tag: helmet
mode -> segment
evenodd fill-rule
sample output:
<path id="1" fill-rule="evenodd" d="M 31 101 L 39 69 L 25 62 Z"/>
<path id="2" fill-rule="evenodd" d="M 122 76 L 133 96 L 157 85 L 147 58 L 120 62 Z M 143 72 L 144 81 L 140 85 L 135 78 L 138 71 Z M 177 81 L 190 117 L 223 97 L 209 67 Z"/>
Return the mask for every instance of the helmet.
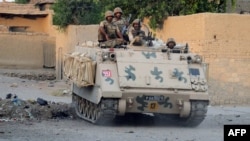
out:
<path id="1" fill-rule="evenodd" d="M 133 24 L 138 23 L 139 25 L 140 21 L 139 19 L 135 19 L 132 23 Z"/>
<path id="2" fill-rule="evenodd" d="M 123 13 L 121 8 L 120 7 L 116 7 L 114 10 L 114 14 L 119 12 L 122 13 Z"/>
<path id="3" fill-rule="evenodd" d="M 134 26 L 134 24 L 139 24 L 139 28 L 140 27 L 142 26 L 142 22 L 141 24 L 140 19 L 135 19 L 132 23 L 133 28 Z"/>
<path id="4" fill-rule="evenodd" d="M 112 11 L 106 11 L 105 14 L 105 18 L 109 17 L 110 16 L 114 17 L 112 16 L 114 16 Z"/>
<path id="5" fill-rule="evenodd" d="M 173 43 L 173 46 L 177 45 L 176 44 L 175 40 L 173 39 L 175 38 L 168 38 L 166 45 L 167 46 L 169 46 L 169 43 Z"/>

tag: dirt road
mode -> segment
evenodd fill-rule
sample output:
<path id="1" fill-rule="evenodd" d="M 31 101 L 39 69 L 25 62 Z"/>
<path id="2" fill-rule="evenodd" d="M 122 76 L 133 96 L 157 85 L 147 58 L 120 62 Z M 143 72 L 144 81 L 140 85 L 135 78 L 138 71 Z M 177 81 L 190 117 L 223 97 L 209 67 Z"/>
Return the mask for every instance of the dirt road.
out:
<path id="1" fill-rule="evenodd" d="M 124 121 L 118 120 L 108 125 L 103 126 L 99 126 L 93 125 L 89 123 L 79 119 L 65 120 L 45 120 L 38 122 L 39 121 L 13 122 L 0 122 L 0 141 L 70 141 L 74 141 L 78 140 L 87 141 L 118 141 L 116 140 L 125 141 L 197 141 L 223 141 L 223 124 L 250 124 L 250 107 L 209 107 L 207 116 L 200 126 L 193 128 L 183 127 L 174 125 L 171 121 L 166 121 L 159 119 L 155 119 L 150 116 L 139 117 L 135 118 L 129 117 L 124 118 Z"/>
<path id="2" fill-rule="evenodd" d="M 135 141 L 133 140 L 140 141 L 223 141 L 223 125 L 228 124 L 250 124 L 250 106 L 209 106 L 207 116 L 200 126 L 193 128 L 178 126 L 173 121 L 147 115 L 135 116 L 127 116 L 114 120 L 114 122 L 101 126 L 93 125 L 87 122 L 77 118 L 55 119 L 34 119 L 19 121 L 11 120 L 13 121 L 4 121 L 0 116 L 0 141 L 74 141 L 78 140 L 85 141 Z M 62 92 L 69 89 L 69 84 L 63 81 L 42 81 L 28 80 L 4 76 L 0 75 L 0 98 L 5 99 L 7 93 L 17 94 L 20 99 L 35 99 L 38 97 L 48 100 L 58 102 L 71 103 L 71 96 L 65 92 L 65 94 Z"/>

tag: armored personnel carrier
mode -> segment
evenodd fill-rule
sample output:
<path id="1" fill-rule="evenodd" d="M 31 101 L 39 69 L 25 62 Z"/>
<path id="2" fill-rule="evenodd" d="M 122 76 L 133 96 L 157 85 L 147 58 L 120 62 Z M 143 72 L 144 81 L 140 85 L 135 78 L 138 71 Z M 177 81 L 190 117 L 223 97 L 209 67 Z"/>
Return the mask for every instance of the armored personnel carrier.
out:
<path id="1" fill-rule="evenodd" d="M 123 45 L 115 48 L 110 48 L 106 46 L 99 45 L 93 42 L 87 42 L 80 46 L 75 46 L 75 52 L 65 55 L 64 64 L 64 70 L 65 76 L 72 80 L 72 102 L 74 103 L 76 112 L 79 117 L 90 122 L 97 124 L 101 124 L 106 121 L 114 119 L 117 116 L 122 116 L 128 113 L 148 113 L 164 115 L 174 115 L 183 125 L 196 126 L 200 124 L 204 119 L 206 115 L 209 102 L 207 80 L 207 65 L 199 55 L 189 52 L 188 44 L 180 45 L 176 44 L 174 48 L 170 49 L 164 43 L 156 47 Z"/>

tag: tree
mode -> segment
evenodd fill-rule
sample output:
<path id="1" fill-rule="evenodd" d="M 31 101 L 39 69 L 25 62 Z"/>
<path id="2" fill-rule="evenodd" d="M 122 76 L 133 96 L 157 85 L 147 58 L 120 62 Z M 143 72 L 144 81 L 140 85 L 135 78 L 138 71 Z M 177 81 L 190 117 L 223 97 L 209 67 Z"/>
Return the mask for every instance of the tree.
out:
<path id="1" fill-rule="evenodd" d="M 84 24 L 94 24 L 98 22 L 100 18 L 101 15 L 99 10 L 100 8 L 96 0 L 56 0 L 56 1 L 52 7 L 52 10 L 53 8 L 55 14 L 53 16 L 53 24 L 59 26 L 59 28 L 64 28 L 68 25 L 71 24 L 75 25 Z"/>
<path id="2" fill-rule="evenodd" d="M 149 24 L 152 29 L 161 28 L 165 19 L 169 16 L 187 15 L 196 13 L 209 12 L 218 13 L 222 13 L 226 12 L 227 3 L 226 0 L 57 0 L 53 7 L 55 14 L 53 18 L 54 24 L 58 25 L 65 28 L 68 24 L 96 24 L 100 22 L 103 18 L 106 10 L 112 10 L 116 7 L 120 7 L 122 9 L 125 16 L 131 13 L 132 15 L 132 20 L 138 18 L 142 20 L 145 18 L 150 18 Z M 235 0 L 231 0 L 232 5 L 235 5 Z"/>
<path id="3" fill-rule="evenodd" d="M 205 12 L 224 13 L 226 10 L 226 0 L 132 0 L 100 0 L 101 5 L 105 5 L 103 9 L 112 9 L 117 6 L 121 7 L 124 11 L 125 14 L 131 13 L 134 14 L 133 19 L 138 18 L 142 19 L 146 17 L 150 19 L 149 26 L 154 29 L 161 27 L 165 19 L 169 16 L 187 15 L 197 13 Z M 237 0 L 231 0 L 233 4 Z"/>
<path id="4" fill-rule="evenodd" d="M 15 0 L 15 3 L 24 4 L 26 4 L 30 2 L 30 0 Z"/>

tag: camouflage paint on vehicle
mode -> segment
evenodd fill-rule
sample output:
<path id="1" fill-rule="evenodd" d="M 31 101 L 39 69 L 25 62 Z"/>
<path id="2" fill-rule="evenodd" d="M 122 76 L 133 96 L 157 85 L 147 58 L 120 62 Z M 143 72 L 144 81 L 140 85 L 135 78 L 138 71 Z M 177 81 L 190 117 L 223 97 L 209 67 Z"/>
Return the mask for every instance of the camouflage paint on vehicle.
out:
<path id="1" fill-rule="evenodd" d="M 169 49 L 164 45 L 159 47 L 135 46 L 125 46 L 118 48 L 105 48 L 95 45 L 91 46 L 87 45 L 75 47 L 75 52 L 78 52 L 79 56 L 74 56 L 76 60 L 80 58 L 86 57 L 92 61 L 94 65 L 87 65 L 86 72 L 82 72 L 86 76 L 79 78 L 71 78 L 73 83 L 72 90 L 72 100 L 75 104 L 76 112 L 80 117 L 93 123 L 100 124 L 107 120 L 111 120 L 118 115 L 123 115 L 127 113 L 152 113 L 156 115 L 178 115 L 176 119 L 186 125 L 197 126 L 204 120 L 209 102 L 206 70 L 207 64 L 202 60 L 202 56 L 189 52 L 187 44 L 178 46 L 177 43 L 177 48 Z M 80 86 L 76 84 L 76 80 L 81 81 L 88 81 L 90 78 L 89 73 L 95 70 L 95 74 L 91 80 L 94 79 L 93 85 Z M 73 69 L 79 67 L 74 65 L 74 61 L 72 61 L 72 70 L 68 69 L 72 74 L 80 72 Z M 80 66 L 85 66 L 83 58 Z"/>

